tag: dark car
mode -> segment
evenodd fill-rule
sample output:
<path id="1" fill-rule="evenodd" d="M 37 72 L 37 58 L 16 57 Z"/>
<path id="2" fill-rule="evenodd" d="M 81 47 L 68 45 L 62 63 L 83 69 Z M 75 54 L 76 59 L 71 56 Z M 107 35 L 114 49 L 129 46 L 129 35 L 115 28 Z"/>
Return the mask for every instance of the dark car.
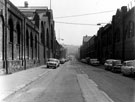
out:
<path id="1" fill-rule="evenodd" d="M 104 64 L 105 68 L 105 70 L 111 70 L 113 63 L 114 59 L 107 59 Z"/>
<path id="2" fill-rule="evenodd" d="M 61 58 L 60 60 L 60 64 L 64 64 L 66 61 L 66 59 L 65 58 Z"/>
<path id="3" fill-rule="evenodd" d="M 100 63 L 98 59 L 90 59 L 89 63 L 94 66 L 100 65 Z"/>
<path id="4" fill-rule="evenodd" d="M 121 72 L 121 67 L 122 65 L 121 60 L 115 60 L 112 62 L 112 66 L 111 71 L 116 72 Z"/>

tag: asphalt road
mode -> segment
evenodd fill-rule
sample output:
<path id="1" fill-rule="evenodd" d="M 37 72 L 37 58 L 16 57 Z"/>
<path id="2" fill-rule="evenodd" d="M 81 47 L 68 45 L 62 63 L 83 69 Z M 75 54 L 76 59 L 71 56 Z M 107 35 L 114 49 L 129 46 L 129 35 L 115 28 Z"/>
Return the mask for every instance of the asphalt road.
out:
<path id="1" fill-rule="evenodd" d="M 74 68 L 77 72 L 78 73 L 84 73 L 88 75 L 88 77 L 94 81 L 102 91 L 103 91 L 115 102 L 135 102 L 135 79 L 130 77 L 124 76 L 120 73 L 113 73 L 109 71 L 104 70 L 104 67 L 102 66 L 91 66 L 83 63 L 77 62 L 71 62 L 71 65 L 75 66 L 79 66 L 78 67 L 74 67 Z"/>
<path id="2" fill-rule="evenodd" d="M 83 98 L 81 90 L 79 85 L 77 81 L 76 73 L 75 71 L 71 69 L 72 70 L 68 69 L 72 67 L 71 65 L 70 67 L 70 62 L 69 62 L 62 65 L 59 68 L 55 69 L 46 75 L 43 76 L 39 79 L 29 85 L 23 89 L 19 91 L 12 95 L 11 95 L 4 100 L 6 102 L 84 102 L 84 98 Z"/>
<path id="3" fill-rule="evenodd" d="M 91 100 L 86 101 L 84 93 L 81 91 L 84 91 L 80 88 L 84 88 L 87 92 L 87 88 L 85 87 L 83 87 L 83 85 L 85 86 L 85 81 L 78 79 L 77 75 L 88 75 L 88 79 L 89 79 L 95 83 L 97 85 L 90 84 L 92 85 L 87 85 L 92 89 L 94 89 L 96 85 L 96 87 L 97 87 L 104 92 L 105 92 L 108 97 L 114 101 L 106 101 L 109 102 L 135 102 L 135 81 L 133 78 L 122 76 L 122 75 L 118 73 L 114 73 L 104 70 L 102 66 L 96 67 L 91 66 L 86 64 L 84 64 L 73 59 L 73 60 L 62 65 L 59 68 L 55 69 L 46 75 L 43 76 L 39 79 L 27 86 L 23 89 L 19 91 L 5 99 L 5 102 L 102 102 L 100 101 L 89 101 Z M 81 85 L 79 84 L 79 80 L 82 81 Z M 94 90 L 98 90 L 97 88 Z M 101 97 L 99 94 L 99 93 L 97 94 Z M 92 96 L 91 93 L 90 96 Z M 82 87 L 79 86 L 81 86 L 82 84 Z"/>

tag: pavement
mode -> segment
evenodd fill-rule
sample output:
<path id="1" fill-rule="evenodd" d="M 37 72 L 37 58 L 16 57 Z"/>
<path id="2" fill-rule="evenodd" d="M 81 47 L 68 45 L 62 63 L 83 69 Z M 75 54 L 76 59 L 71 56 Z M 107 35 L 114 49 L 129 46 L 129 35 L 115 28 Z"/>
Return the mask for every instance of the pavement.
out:
<path id="1" fill-rule="evenodd" d="M 45 74 L 46 74 L 50 71 L 52 70 L 50 69 L 46 69 L 46 65 L 44 65 L 37 67 L 28 69 L 26 70 L 21 71 L 11 74 L 0 76 L 0 102 L 2 102 L 3 99 L 12 94 L 18 91 L 31 83 L 39 78 Z"/>

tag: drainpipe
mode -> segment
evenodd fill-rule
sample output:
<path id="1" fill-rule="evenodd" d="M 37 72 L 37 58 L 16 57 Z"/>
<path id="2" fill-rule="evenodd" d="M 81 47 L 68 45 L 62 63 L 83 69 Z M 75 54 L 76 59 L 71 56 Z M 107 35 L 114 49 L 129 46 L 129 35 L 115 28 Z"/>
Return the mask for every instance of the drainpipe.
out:
<path id="1" fill-rule="evenodd" d="M 7 10 L 8 12 L 7 3 L 9 1 L 5 0 L 5 33 L 4 40 L 4 44 L 5 48 L 4 46 L 5 51 L 4 49 L 5 54 L 4 59 L 4 66 L 6 70 L 6 74 L 10 73 L 8 71 L 8 67 L 7 54 L 7 26 L 8 28 L 7 19 L 8 21 L 7 16 Z"/>
<path id="2" fill-rule="evenodd" d="M 25 42 L 26 38 L 26 25 L 25 27 L 26 21 L 24 16 L 24 23 L 23 28 L 24 26 L 24 30 L 23 33 L 24 31 L 23 35 L 24 33 L 23 40 L 23 47 L 24 47 L 23 51 L 24 55 L 23 54 L 24 58 L 24 68 L 26 71 L 26 60 L 25 55 L 26 51 L 24 50 L 26 50 L 26 46 Z"/>

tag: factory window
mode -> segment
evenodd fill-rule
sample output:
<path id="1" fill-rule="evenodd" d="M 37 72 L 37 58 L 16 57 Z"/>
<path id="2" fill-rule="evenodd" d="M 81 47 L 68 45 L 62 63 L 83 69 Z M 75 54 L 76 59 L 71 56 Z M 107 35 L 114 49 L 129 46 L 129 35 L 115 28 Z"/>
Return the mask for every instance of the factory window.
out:
<path id="1" fill-rule="evenodd" d="M 26 34 L 26 41 L 27 53 L 27 59 L 29 59 L 29 33 L 27 29 Z"/>
<path id="2" fill-rule="evenodd" d="M 38 53 L 37 48 L 37 37 L 35 35 L 35 56 L 37 59 L 37 51 Z"/>
<path id="3" fill-rule="evenodd" d="M 129 37 L 133 37 L 134 35 L 134 22 L 130 21 L 129 24 Z"/>
<path id="4" fill-rule="evenodd" d="M 31 31 L 30 38 L 30 44 L 32 52 L 31 54 L 32 54 L 31 58 L 33 59 L 33 38 L 32 33 Z"/>
<path id="5" fill-rule="evenodd" d="M 14 58 L 14 43 L 13 45 L 14 41 L 14 37 L 13 30 L 14 30 L 13 25 L 13 20 L 11 19 L 10 18 L 8 22 L 9 26 L 9 41 L 11 44 L 11 50 L 10 48 L 11 52 L 11 57 L 13 61 Z"/>
<path id="6" fill-rule="evenodd" d="M 115 41 L 118 42 L 120 41 L 120 29 L 117 29 L 115 33 Z"/>
<path id="7" fill-rule="evenodd" d="M 13 23 L 12 19 L 9 19 L 9 23 L 8 21 L 9 25 L 9 40 L 12 44 L 13 42 L 13 37 L 14 39 L 13 34 Z"/>
<path id="8" fill-rule="evenodd" d="M 45 23 L 41 22 L 41 41 L 44 46 L 45 46 L 45 31 L 44 24 Z"/>
<path id="9" fill-rule="evenodd" d="M 21 34 L 20 30 L 20 26 L 21 25 L 17 24 L 17 29 L 16 27 L 17 31 L 17 44 L 20 44 L 20 32 Z"/>
<path id="10" fill-rule="evenodd" d="M 125 30 L 125 34 L 124 39 L 127 39 L 128 37 L 128 26 L 126 26 Z"/>

